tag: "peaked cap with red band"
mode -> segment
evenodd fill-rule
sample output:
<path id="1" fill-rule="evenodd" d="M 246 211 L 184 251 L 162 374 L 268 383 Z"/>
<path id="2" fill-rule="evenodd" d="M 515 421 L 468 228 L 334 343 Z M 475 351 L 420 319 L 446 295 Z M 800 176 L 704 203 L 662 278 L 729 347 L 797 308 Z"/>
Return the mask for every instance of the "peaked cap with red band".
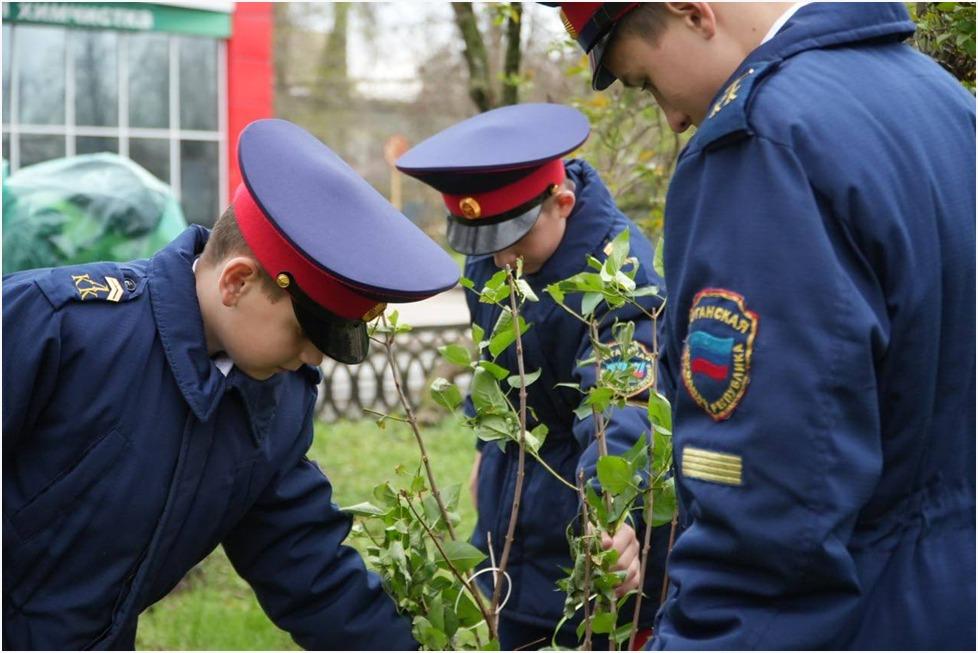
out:
<path id="1" fill-rule="evenodd" d="M 561 105 L 540 103 L 509 106 L 482 113 L 456 124 L 418 144 L 397 161 L 398 169 L 441 191 L 448 213 L 447 239 L 455 250 L 468 255 L 487 254 L 504 249 L 515 243 L 531 229 L 539 216 L 540 206 L 565 179 L 562 157 L 580 146 L 591 131 L 586 117 L 575 109 Z"/>
<path id="2" fill-rule="evenodd" d="M 365 323 L 380 314 L 386 302 L 414 302 L 455 286 L 460 273 L 452 258 L 349 167 L 343 160 L 305 130 L 284 120 L 270 119 L 252 122 L 241 132 L 237 153 L 244 183 L 234 193 L 233 206 L 240 230 L 264 270 L 290 294 L 299 322 L 307 336 L 322 352 L 343 363 L 360 363 L 367 354 L 368 341 Z"/>
<path id="3" fill-rule="evenodd" d="M 570 36 L 575 39 L 589 57 L 592 71 L 592 86 L 594 90 L 603 90 L 612 84 L 616 78 L 604 67 L 602 62 L 608 42 L 619 20 L 641 3 L 618 2 L 606 3 L 578 2 L 549 3 L 542 4 L 560 7 L 561 18 Z"/>

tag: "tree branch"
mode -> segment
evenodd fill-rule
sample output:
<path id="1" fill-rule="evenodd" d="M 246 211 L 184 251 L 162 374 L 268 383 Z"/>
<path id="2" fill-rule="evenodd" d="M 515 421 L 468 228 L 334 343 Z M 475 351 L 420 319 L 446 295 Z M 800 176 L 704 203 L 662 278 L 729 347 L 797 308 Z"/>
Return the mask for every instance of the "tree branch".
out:
<path id="1" fill-rule="evenodd" d="M 521 45 L 522 3 L 516 2 L 510 2 L 511 11 L 508 15 L 506 25 L 506 47 L 503 71 L 504 78 L 502 90 L 502 105 L 510 105 L 519 103 L 519 86 L 516 79 L 520 72 L 521 56 Z"/>
<path id="2" fill-rule="evenodd" d="M 505 574 L 511 547 L 514 537 L 521 499 L 525 470 L 525 445 L 527 396 L 522 343 L 519 322 L 519 310 L 516 299 L 517 292 L 514 278 L 508 265 L 506 269 L 510 291 L 510 309 L 513 315 L 512 322 L 516 337 L 516 355 L 520 384 L 519 398 L 520 402 L 519 419 L 520 434 L 517 476 L 514 491 L 514 495 L 510 518 L 499 567 L 496 573 L 496 579 L 491 604 L 494 617 L 498 619 L 497 607 L 499 603 L 502 585 L 500 581 Z"/>
<path id="3" fill-rule="evenodd" d="M 455 21 L 461 33 L 464 45 L 463 54 L 469 73 L 469 95 L 481 112 L 487 111 L 494 107 L 494 101 L 490 79 L 488 55 L 482 35 L 479 30 L 472 3 L 454 2 L 452 6 L 455 14 Z"/>

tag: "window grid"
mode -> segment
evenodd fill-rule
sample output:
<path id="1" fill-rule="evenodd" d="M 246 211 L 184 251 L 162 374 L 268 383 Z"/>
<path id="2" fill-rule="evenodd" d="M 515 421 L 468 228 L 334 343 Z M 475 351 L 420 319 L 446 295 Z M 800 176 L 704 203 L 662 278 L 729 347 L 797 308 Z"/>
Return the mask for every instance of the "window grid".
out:
<path id="1" fill-rule="evenodd" d="M 78 126 L 76 122 L 75 96 L 76 92 L 75 55 L 76 42 L 72 35 L 74 30 L 66 29 L 65 66 L 65 125 L 21 124 L 19 120 L 20 108 L 19 86 L 20 70 L 15 53 L 21 30 L 12 24 L 10 34 L 11 43 L 10 90 L 10 116 L 4 116 L 3 133 L 8 136 L 8 154 L 11 174 L 20 168 L 20 135 L 47 135 L 65 137 L 65 156 L 75 155 L 77 137 L 109 137 L 118 139 L 119 154 L 128 157 L 130 138 L 151 138 L 167 140 L 170 167 L 168 183 L 178 201 L 182 201 L 181 184 L 181 141 L 195 141 L 214 142 L 218 143 L 218 194 L 219 204 L 223 200 L 228 178 L 227 133 L 227 89 L 226 41 L 217 40 L 217 92 L 218 131 L 196 130 L 181 130 L 180 125 L 180 37 L 168 34 L 169 56 L 169 126 L 165 128 L 134 128 L 129 126 L 129 79 L 128 34 L 121 33 L 117 41 L 118 127 Z"/>

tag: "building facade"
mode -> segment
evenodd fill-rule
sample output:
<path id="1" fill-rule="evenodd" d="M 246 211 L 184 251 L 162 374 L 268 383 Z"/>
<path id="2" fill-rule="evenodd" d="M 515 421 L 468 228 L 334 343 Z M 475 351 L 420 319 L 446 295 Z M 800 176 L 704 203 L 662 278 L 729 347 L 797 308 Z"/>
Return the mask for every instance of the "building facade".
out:
<path id="1" fill-rule="evenodd" d="M 240 179 L 234 149 L 239 131 L 251 120 L 273 115 L 272 10 L 270 3 L 243 3 L 200 1 L 175 3 L 3 3 L 2 45 L 3 67 L 2 132 L 3 157 L 13 170 L 52 158 L 107 151 L 131 158 L 173 188 L 188 221 L 209 225 L 216 219 Z"/>

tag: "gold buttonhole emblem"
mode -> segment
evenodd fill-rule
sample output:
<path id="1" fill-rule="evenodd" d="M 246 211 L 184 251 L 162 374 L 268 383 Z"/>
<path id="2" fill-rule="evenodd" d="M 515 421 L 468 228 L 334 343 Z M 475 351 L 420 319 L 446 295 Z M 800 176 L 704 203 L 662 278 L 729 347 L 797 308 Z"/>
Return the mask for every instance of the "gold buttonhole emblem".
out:
<path id="1" fill-rule="evenodd" d="M 464 217 L 468 219 L 475 219 L 481 217 L 481 207 L 478 202 L 478 201 L 471 197 L 465 197 L 459 203 L 459 207 Z"/>
<path id="2" fill-rule="evenodd" d="M 276 280 L 277 284 L 282 288 L 288 288 L 291 282 L 291 281 L 288 275 L 284 273 L 277 274 Z"/>

